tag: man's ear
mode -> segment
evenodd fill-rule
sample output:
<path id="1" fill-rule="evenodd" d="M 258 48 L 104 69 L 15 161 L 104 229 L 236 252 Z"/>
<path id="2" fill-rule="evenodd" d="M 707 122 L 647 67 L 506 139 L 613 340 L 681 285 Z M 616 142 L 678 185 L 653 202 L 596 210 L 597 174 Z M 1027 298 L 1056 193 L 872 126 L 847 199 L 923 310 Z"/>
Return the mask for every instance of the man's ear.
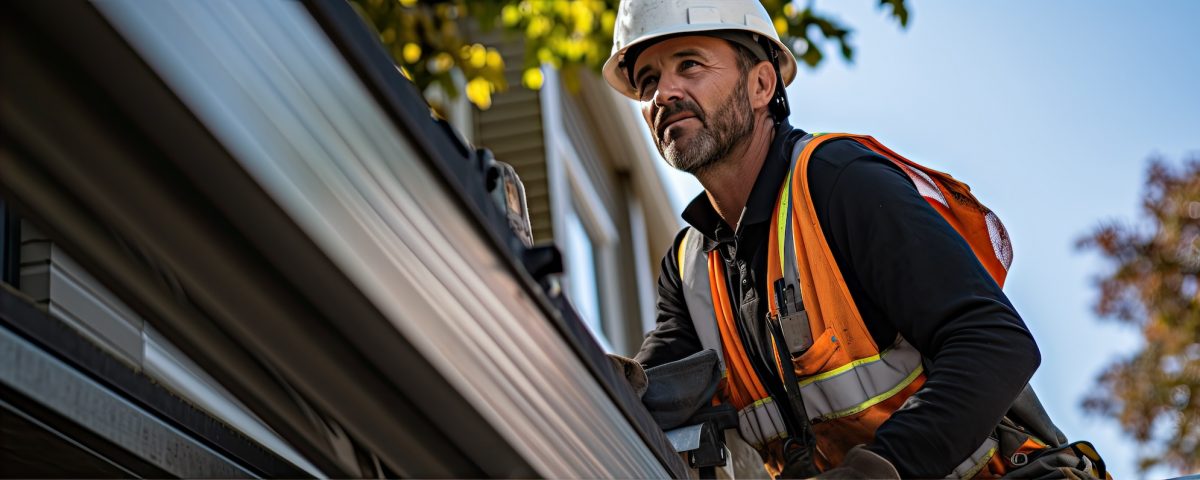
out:
<path id="1" fill-rule="evenodd" d="M 747 77 L 747 87 L 752 108 L 756 110 L 762 108 L 766 108 L 770 103 L 774 95 L 777 81 L 774 69 L 769 61 L 760 61 L 749 70 Z"/>

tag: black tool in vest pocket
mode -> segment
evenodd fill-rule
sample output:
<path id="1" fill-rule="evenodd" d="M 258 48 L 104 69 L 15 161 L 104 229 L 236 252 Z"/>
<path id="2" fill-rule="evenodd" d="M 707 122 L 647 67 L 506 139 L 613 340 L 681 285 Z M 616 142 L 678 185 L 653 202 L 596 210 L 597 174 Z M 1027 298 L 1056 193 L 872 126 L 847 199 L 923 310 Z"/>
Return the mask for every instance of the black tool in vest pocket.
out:
<path id="1" fill-rule="evenodd" d="M 795 358 L 805 353 L 813 344 L 813 337 L 809 322 L 808 315 L 801 301 L 796 298 L 796 287 L 785 283 L 784 279 L 780 279 L 775 282 L 776 301 L 779 308 L 779 320 L 781 329 L 791 357 Z"/>

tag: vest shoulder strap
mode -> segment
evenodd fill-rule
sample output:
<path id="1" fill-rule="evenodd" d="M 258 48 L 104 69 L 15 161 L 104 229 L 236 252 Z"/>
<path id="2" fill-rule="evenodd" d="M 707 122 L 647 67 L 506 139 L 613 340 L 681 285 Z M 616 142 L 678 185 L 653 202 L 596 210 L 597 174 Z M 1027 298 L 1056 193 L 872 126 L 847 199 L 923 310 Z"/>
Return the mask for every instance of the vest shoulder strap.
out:
<path id="1" fill-rule="evenodd" d="M 703 348 L 716 351 L 721 370 L 725 369 L 722 343 L 715 312 L 708 268 L 708 257 L 704 249 L 704 237 L 699 231 L 689 226 L 681 243 L 677 247 L 677 264 L 686 305 L 695 330 Z"/>
<path id="2" fill-rule="evenodd" d="M 799 312 L 804 310 L 799 280 L 799 274 L 796 254 L 794 233 L 789 220 L 793 218 L 795 205 L 789 192 L 793 176 L 801 156 L 818 134 L 806 134 L 793 145 L 787 177 L 781 188 L 780 199 L 775 213 L 777 217 L 771 226 L 776 230 L 771 238 L 776 239 L 768 248 L 778 248 L 778 256 L 768 256 L 773 259 L 778 258 L 782 284 L 769 286 L 774 294 L 769 301 L 771 313 L 778 313 L 779 302 L 783 301 L 784 309 L 789 312 Z M 774 265 L 770 265 L 770 270 L 774 270 Z"/>

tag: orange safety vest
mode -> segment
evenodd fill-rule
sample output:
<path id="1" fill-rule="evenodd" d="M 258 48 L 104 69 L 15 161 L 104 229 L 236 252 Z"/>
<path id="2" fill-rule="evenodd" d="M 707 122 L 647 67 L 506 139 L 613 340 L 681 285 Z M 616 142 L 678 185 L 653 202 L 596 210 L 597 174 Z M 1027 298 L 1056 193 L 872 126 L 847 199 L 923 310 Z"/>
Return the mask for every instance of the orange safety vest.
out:
<path id="1" fill-rule="evenodd" d="M 781 190 L 770 231 L 768 265 L 769 311 L 774 317 L 780 313 L 775 290 L 781 282 L 791 298 L 798 291 L 813 341 L 810 349 L 792 361 L 802 396 L 816 439 L 818 468 L 825 470 L 839 464 L 850 447 L 871 442 L 876 429 L 925 383 L 921 353 L 899 335 L 892 345 L 877 346 L 864 323 L 849 292 L 819 224 L 808 187 L 808 162 L 819 145 L 837 138 L 851 138 L 888 159 L 910 177 L 920 193 L 969 244 L 977 257 L 998 284 L 1003 285 L 1012 256 L 1007 233 L 997 216 L 975 199 L 966 185 L 941 172 L 923 167 L 894 153 L 869 136 L 841 134 L 819 134 L 806 136 L 797 144 L 787 182 Z M 774 476 L 782 470 L 782 440 L 788 433 L 778 407 L 753 370 L 739 336 L 727 288 L 723 263 L 716 251 L 703 255 L 703 237 L 694 229 L 689 229 L 677 251 L 685 299 L 702 344 L 719 352 L 725 374 L 714 402 L 730 402 L 739 411 L 739 434 L 762 454 L 768 471 Z M 949 477 L 963 478 L 999 476 L 1012 466 L 997 454 L 998 442 L 993 435 L 962 461 Z M 1046 447 L 1033 438 L 1020 448 L 1025 452 Z M 777 366 L 780 358 L 791 358 L 785 348 L 775 344 Z"/>

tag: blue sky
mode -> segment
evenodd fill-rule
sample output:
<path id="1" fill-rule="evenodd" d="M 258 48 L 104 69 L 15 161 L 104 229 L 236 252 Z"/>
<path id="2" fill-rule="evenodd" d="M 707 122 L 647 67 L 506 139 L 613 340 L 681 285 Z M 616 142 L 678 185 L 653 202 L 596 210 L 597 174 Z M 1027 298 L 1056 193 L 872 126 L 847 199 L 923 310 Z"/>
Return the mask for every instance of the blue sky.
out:
<path id="1" fill-rule="evenodd" d="M 1156 152 L 1177 163 L 1188 153 L 1200 151 L 1200 2 L 1183 0 L 1147 2 L 1079 1 L 994 1 L 964 2 L 913 0 L 909 29 L 902 30 L 872 1 L 836 2 L 825 0 L 816 4 L 855 28 L 856 60 L 851 66 L 830 54 L 818 71 L 803 70 L 789 89 L 793 125 L 812 131 L 867 133 L 914 161 L 949 172 L 972 186 L 973 191 L 1002 218 L 1013 240 L 1015 258 L 1005 290 L 1033 332 L 1043 354 L 1043 364 L 1032 381 L 1054 419 L 1071 439 L 1091 439 L 1119 477 L 1135 478 L 1135 446 L 1112 421 L 1083 414 L 1079 404 L 1103 366 L 1138 346 L 1137 330 L 1097 318 L 1091 308 L 1097 296 L 1092 279 L 1107 267 L 1095 254 L 1075 251 L 1074 242 L 1104 220 L 1135 217 L 1147 158 Z M 670 172 L 677 207 L 700 191 L 699 185 L 688 175 Z M 1170 472 L 1154 471 L 1149 477 L 1166 477 Z"/>

